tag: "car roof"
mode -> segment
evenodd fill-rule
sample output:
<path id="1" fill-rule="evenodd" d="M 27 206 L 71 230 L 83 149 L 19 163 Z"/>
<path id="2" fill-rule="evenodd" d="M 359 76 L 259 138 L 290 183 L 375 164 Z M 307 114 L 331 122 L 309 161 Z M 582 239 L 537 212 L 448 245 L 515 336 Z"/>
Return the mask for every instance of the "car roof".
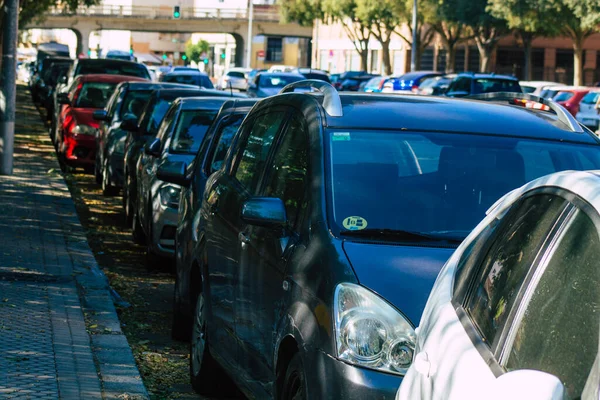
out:
<path id="1" fill-rule="evenodd" d="M 320 108 L 324 117 L 324 125 L 330 128 L 345 129 L 427 131 L 438 131 L 444 133 L 466 133 L 525 138 L 593 144 L 600 144 L 600 140 L 592 134 L 572 132 L 552 113 L 511 105 L 475 100 L 448 98 L 434 96 L 394 95 L 362 93 L 343 93 L 339 93 L 342 108 L 343 117 L 334 117 L 327 115 L 322 107 L 316 107 L 315 103 L 322 104 L 324 95 L 312 93 L 288 93 L 267 98 L 261 101 L 257 107 L 261 108 L 283 103 L 303 110 L 304 114 L 313 116 L 315 108 Z"/>
<path id="2" fill-rule="evenodd" d="M 137 66 L 144 65 L 137 62 L 117 59 L 98 58 L 100 59 L 79 59 L 76 61 L 77 63 L 88 64 L 112 64 L 131 65 L 135 65 Z"/>
<path id="3" fill-rule="evenodd" d="M 232 98 L 239 97 L 244 98 L 247 96 L 237 93 L 231 93 L 227 91 L 222 91 L 218 90 L 208 89 L 199 88 L 195 86 L 189 85 L 188 87 L 170 88 L 161 88 L 154 90 L 153 95 L 160 98 L 165 97 L 171 98 L 175 95 L 180 93 L 184 94 L 188 94 L 192 92 L 196 92 L 195 96 L 200 97 L 219 97 Z"/>
<path id="4" fill-rule="evenodd" d="M 187 97 L 178 99 L 173 103 L 181 106 L 183 110 L 196 110 L 200 109 L 215 110 L 219 110 L 221 107 L 228 99 L 224 97 Z"/>
<path id="5" fill-rule="evenodd" d="M 553 90 L 555 89 L 562 92 L 586 92 L 592 90 L 588 87 L 566 86 L 560 87 L 561 86 L 556 86 L 548 89 Z"/>
<path id="6" fill-rule="evenodd" d="M 443 73 L 434 71 L 417 71 L 413 72 L 409 72 L 402 75 L 395 77 L 398 79 L 413 79 L 419 77 L 430 75 L 439 76 L 443 75 Z"/>
<path id="7" fill-rule="evenodd" d="M 124 75 L 104 74 L 87 74 L 85 75 L 79 75 L 76 79 L 82 82 L 103 82 L 118 83 L 126 81 L 133 81 L 150 82 L 144 78 Z"/>
<path id="8" fill-rule="evenodd" d="M 197 75 L 208 76 L 207 74 L 194 69 L 184 69 L 180 70 L 173 70 L 165 74 L 162 75 L 164 76 L 179 75 Z"/>
<path id="9" fill-rule="evenodd" d="M 299 74 L 300 73 L 288 72 L 263 72 L 259 73 L 261 76 L 265 76 L 269 77 L 271 76 L 275 77 L 280 76 L 291 76 L 303 78 L 303 75 Z"/>
<path id="10" fill-rule="evenodd" d="M 229 99 L 224 103 L 222 107 L 221 112 L 230 112 L 234 113 L 239 112 L 244 113 L 248 113 L 250 110 L 260 99 L 256 98 L 247 98 L 245 99 Z"/>
<path id="11" fill-rule="evenodd" d="M 517 82 L 519 82 L 517 78 L 513 76 L 496 74 L 478 73 L 460 73 L 456 75 L 458 76 L 456 77 L 470 77 L 476 79 L 483 79 L 481 78 L 489 79 L 500 79 L 511 80 Z"/>
<path id="12" fill-rule="evenodd" d="M 136 81 L 129 81 L 127 82 L 123 82 L 120 86 L 126 86 L 128 90 L 136 91 L 139 90 L 145 90 L 168 89 L 197 89 L 197 86 L 185 84 L 172 83 L 160 82 Z"/>

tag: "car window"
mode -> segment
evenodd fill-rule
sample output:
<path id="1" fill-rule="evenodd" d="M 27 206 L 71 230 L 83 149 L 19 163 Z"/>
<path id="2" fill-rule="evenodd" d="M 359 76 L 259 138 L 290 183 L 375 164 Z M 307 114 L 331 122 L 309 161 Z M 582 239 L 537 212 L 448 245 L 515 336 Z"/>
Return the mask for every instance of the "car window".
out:
<path id="1" fill-rule="evenodd" d="M 177 115 L 178 107 L 174 106 L 168 110 L 157 131 L 156 138 L 161 139 L 161 152 L 164 147 L 167 140 L 168 140 L 168 136 L 171 131 L 173 126 L 176 121 L 175 119 Z"/>
<path id="2" fill-rule="evenodd" d="M 251 124 L 249 128 L 249 132 L 240 148 L 241 154 L 234 176 L 250 193 L 255 194 L 260 176 L 264 169 L 273 140 L 284 120 L 287 113 L 283 111 L 275 111 L 258 116 Z"/>
<path id="3" fill-rule="evenodd" d="M 595 105 L 598 100 L 599 98 L 600 100 L 600 92 L 589 92 L 589 93 L 585 95 L 581 101 L 582 104 L 593 105 Z"/>
<path id="4" fill-rule="evenodd" d="M 309 141 L 305 126 L 300 118 L 294 117 L 289 122 L 284 132 L 282 141 L 280 145 L 277 149 L 271 166 L 268 171 L 267 183 L 263 195 L 267 197 L 275 197 L 279 198 L 284 202 L 289 228 L 293 229 L 296 225 L 298 215 L 303 203 L 306 184 L 306 180 L 308 164 Z"/>
<path id="5" fill-rule="evenodd" d="M 124 119 L 126 117 L 135 118 L 139 118 L 152 92 L 149 90 L 131 90 L 127 92 L 127 93 L 120 109 L 120 119 Z"/>
<path id="6" fill-rule="evenodd" d="M 235 71 L 229 71 L 227 74 L 228 76 L 238 78 L 244 79 L 245 77 L 243 72 Z"/>
<path id="7" fill-rule="evenodd" d="M 110 122 L 113 119 L 117 106 L 120 102 L 119 100 L 121 99 L 122 95 L 122 90 L 115 90 L 108 101 L 106 107 L 108 119 Z"/>
<path id="8" fill-rule="evenodd" d="M 529 94 L 533 93 L 536 89 L 536 87 L 534 86 L 527 86 L 521 85 L 521 86 L 523 93 Z"/>
<path id="9" fill-rule="evenodd" d="M 185 110 L 180 114 L 178 122 L 171 141 L 170 149 L 173 153 L 196 154 L 209 127 L 212 123 L 217 113 L 217 110 Z"/>
<path id="10" fill-rule="evenodd" d="M 90 62 L 78 62 L 76 72 L 75 70 L 75 75 L 99 74 L 122 75 L 131 76 L 150 79 L 150 77 L 146 67 L 140 64 L 132 63 L 111 62 L 110 60 L 94 60 Z"/>
<path id="11" fill-rule="evenodd" d="M 222 167 L 225 157 L 242 122 L 245 116 L 244 114 L 235 114 L 222 123 L 217 132 L 214 139 L 217 143 L 210 158 L 208 173 L 208 176 Z"/>
<path id="12" fill-rule="evenodd" d="M 509 337 L 506 370 L 525 369 L 532 369 L 544 371 L 559 377 L 567 390 L 569 400 L 580 397 L 598 352 L 598 339 L 600 328 L 600 313 L 598 309 L 600 302 L 600 275 L 597 262 L 600 257 L 600 242 L 595 225 L 585 212 L 577 210 L 575 215 L 561 235 L 557 244 L 548 262 L 540 265 L 521 303 L 522 308 L 512 328 L 516 328 Z"/>
<path id="13" fill-rule="evenodd" d="M 279 75 L 260 75 L 259 82 L 259 87 L 264 88 L 282 88 L 293 82 L 299 81 L 305 79 L 302 77 L 291 76 Z"/>
<path id="14" fill-rule="evenodd" d="M 503 230 L 483 261 L 480 270 L 473 280 L 474 284 L 466 301 L 465 308 L 470 319 L 478 329 L 483 339 L 494 353 L 501 341 L 502 332 L 513 307 L 517 302 L 520 291 L 530 270 L 538 258 L 538 254 L 544 245 L 554 224 L 566 206 L 567 201 L 555 195 L 539 194 L 527 198 L 513 207 L 505 219 Z"/>
<path id="15" fill-rule="evenodd" d="M 554 101 L 559 102 L 563 102 L 567 101 L 573 97 L 574 95 L 574 93 L 573 92 L 565 91 L 560 91 L 562 92 L 558 92 L 553 98 Z"/>
<path id="16" fill-rule="evenodd" d="M 516 81 L 503 79 L 483 78 L 479 78 L 474 80 L 473 94 L 489 93 L 496 92 L 522 92 L 522 91 L 519 85 Z"/>
<path id="17" fill-rule="evenodd" d="M 104 108 L 106 105 L 116 86 L 116 83 L 92 82 L 85 82 L 82 87 L 77 97 L 75 107 L 86 108 Z"/>
<path id="18" fill-rule="evenodd" d="M 457 78 L 456 80 L 451 83 L 449 87 L 448 92 L 471 92 L 471 79 L 469 78 Z"/>
<path id="19" fill-rule="evenodd" d="M 147 134 L 152 136 L 156 135 L 159 126 L 163 118 L 168 110 L 174 99 L 168 98 L 159 98 L 154 105 L 148 122 L 148 126 L 146 132 Z"/>

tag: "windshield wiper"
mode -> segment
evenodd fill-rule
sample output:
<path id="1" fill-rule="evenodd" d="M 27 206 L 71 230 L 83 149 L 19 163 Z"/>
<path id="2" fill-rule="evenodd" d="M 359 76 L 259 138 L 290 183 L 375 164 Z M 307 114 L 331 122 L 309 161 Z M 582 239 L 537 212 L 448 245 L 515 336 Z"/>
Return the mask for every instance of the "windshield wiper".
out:
<path id="1" fill-rule="evenodd" d="M 388 239 L 393 239 L 401 241 L 420 242 L 445 242 L 454 244 L 458 244 L 462 242 L 462 239 L 457 238 L 440 236 L 417 232 L 401 230 L 370 228 L 372 229 L 352 230 L 344 230 L 340 232 L 341 235 L 354 237 L 371 238 L 378 238 L 382 237 Z"/>

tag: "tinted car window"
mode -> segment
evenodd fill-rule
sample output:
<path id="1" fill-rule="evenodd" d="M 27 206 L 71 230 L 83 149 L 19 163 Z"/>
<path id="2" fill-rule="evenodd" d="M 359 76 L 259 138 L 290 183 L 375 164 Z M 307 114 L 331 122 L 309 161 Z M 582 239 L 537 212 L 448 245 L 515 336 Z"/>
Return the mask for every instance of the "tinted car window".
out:
<path id="1" fill-rule="evenodd" d="M 449 87 L 448 92 L 470 92 L 471 90 L 471 79 L 469 78 L 457 78 L 456 80 L 451 83 Z"/>
<path id="2" fill-rule="evenodd" d="M 95 60 L 92 62 L 79 62 L 75 71 L 75 75 L 100 74 L 121 75 L 132 76 L 150 79 L 150 77 L 146 67 L 140 64 L 132 63 L 116 63 L 109 60 Z"/>
<path id="3" fill-rule="evenodd" d="M 474 83 L 473 94 L 487 93 L 496 92 L 522 92 L 521 88 L 517 82 L 512 80 L 507 80 L 487 78 L 484 79 L 480 78 L 479 79 L 475 79 Z"/>
<path id="4" fill-rule="evenodd" d="M 89 82 L 85 82 L 82 87 L 76 102 L 75 107 L 88 108 L 104 108 L 106 105 L 116 86 L 116 83 Z"/>
<path id="5" fill-rule="evenodd" d="M 271 75 L 267 76 L 263 75 L 260 75 L 259 82 L 259 87 L 264 88 L 282 88 L 287 85 L 294 82 L 299 81 L 305 79 L 302 77 L 291 76 L 279 75 Z"/>
<path id="6" fill-rule="evenodd" d="M 506 224 L 503 228 L 503 232 L 492 246 L 484 260 L 480 271 L 475 277 L 472 291 L 466 302 L 465 308 L 472 321 L 478 328 L 485 342 L 495 351 L 500 342 L 502 331 L 515 304 L 526 277 L 535 261 L 554 224 L 567 204 L 566 200 L 556 196 L 543 194 L 529 197 L 516 206 L 506 218 Z"/>
<path id="7" fill-rule="evenodd" d="M 172 103 L 173 103 L 174 99 L 166 99 L 158 99 L 153 108 L 149 119 L 148 124 L 146 131 L 148 135 L 156 135 L 161 122 L 169 108 Z"/>
<path id="8" fill-rule="evenodd" d="M 598 339 L 600 323 L 600 315 L 598 311 L 600 282 L 597 261 L 600 257 L 600 242 L 597 230 L 592 221 L 585 213 L 579 210 L 562 235 L 548 263 L 539 267 L 541 278 L 531 280 L 534 288 L 530 297 L 526 294 L 522 304 L 526 305 L 520 319 L 515 322 L 515 330 L 510 342 L 506 366 L 507 370 L 522 369 L 534 369 L 548 372 L 560 378 L 567 390 L 570 399 L 580 398 L 582 392 L 598 351 Z"/>
<path id="9" fill-rule="evenodd" d="M 329 144 L 332 212 L 333 225 L 343 232 L 343 219 L 357 215 L 368 221 L 368 227 L 425 233 L 436 236 L 443 235 L 462 240 L 485 215 L 488 208 L 503 195 L 532 179 L 554 172 L 573 169 L 577 170 L 600 167 L 600 155 L 596 146 L 580 145 L 521 138 L 480 136 L 471 134 L 417 133 L 408 132 L 331 129 L 327 131 Z"/>
<path id="10" fill-rule="evenodd" d="M 176 153 L 195 154 L 197 153 L 208 128 L 212 123 L 218 111 L 183 110 L 179 118 L 172 140 L 170 148 L 172 152 Z"/>
<path id="11" fill-rule="evenodd" d="M 573 97 L 574 95 L 574 93 L 573 92 L 569 92 L 563 91 L 564 92 L 560 92 L 554 96 L 553 100 L 557 102 L 563 102 L 567 101 Z"/>
<path id="12" fill-rule="evenodd" d="M 589 92 L 589 93 L 585 95 L 581 101 L 582 104 L 593 105 L 595 105 L 598 100 L 600 97 L 600 92 Z"/>
<path id="13" fill-rule="evenodd" d="M 303 73 L 302 75 L 307 79 L 312 79 L 321 80 L 326 82 L 331 83 L 330 79 L 329 78 L 326 74 L 314 73 L 309 73 L 311 72 L 307 73 Z"/>
<path id="14" fill-rule="evenodd" d="M 220 169 L 227 153 L 240 126 L 245 116 L 246 115 L 238 114 L 231 117 L 220 126 L 216 136 L 218 138 L 218 142 L 215 148 L 214 153 L 210 162 L 209 174 Z"/>
<path id="15" fill-rule="evenodd" d="M 283 122 L 286 112 L 271 112 L 257 117 L 253 122 L 245 142 L 240 149 L 242 153 L 235 173 L 236 178 L 249 192 L 254 193 L 261 173 L 264 169 L 273 140 Z"/>
<path id="16" fill-rule="evenodd" d="M 137 118 L 141 115 L 145 105 L 149 98 L 152 92 L 150 90 L 144 91 L 137 90 L 135 91 L 129 91 L 125 97 L 125 98 L 120 109 L 120 118 L 122 119 L 126 116 L 131 116 Z"/>
<path id="17" fill-rule="evenodd" d="M 227 74 L 227 75 L 232 77 L 244 79 L 245 77 L 244 73 L 243 72 L 233 71 L 229 71 Z"/>
<path id="18" fill-rule="evenodd" d="M 208 76 L 203 75 L 199 74 L 169 74 L 162 77 L 163 82 L 186 84 L 200 86 L 209 89 L 213 89 L 214 87 Z"/>
<path id="19" fill-rule="evenodd" d="M 275 154 L 274 160 L 269 172 L 269 176 L 267 185 L 265 189 L 264 195 L 268 197 L 276 197 L 281 199 L 284 203 L 289 226 L 290 228 L 294 227 L 301 207 L 303 202 L 308 164 L 308 137 L 301 120 L 297 118 L 293 118 L 286 129 L 284 135 L 282 142 Z"/>

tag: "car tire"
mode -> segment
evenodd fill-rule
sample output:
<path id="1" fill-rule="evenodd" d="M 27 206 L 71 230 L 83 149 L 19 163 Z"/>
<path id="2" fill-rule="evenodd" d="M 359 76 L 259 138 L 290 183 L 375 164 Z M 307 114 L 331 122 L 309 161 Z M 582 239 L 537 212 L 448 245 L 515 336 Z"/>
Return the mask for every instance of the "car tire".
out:
<path id="1" fill-rule="evenodd" d="M 205 303 L 202 291 L 198 296 L 194 310 L 194 316 L 192 324 L 190 347 L 190 379 L 192 387 L 197 393 L 207 395 L 212 395 L 216 393 L 224 377 L 224 372 L 220 366 L 211 355 L 208 344 L 208 337 L 206 333 Z"/>
<path id="2" fill-rule="evenodd" d="M 113 196 L 118 193 L 118 189 L 111 184 L 109 174 L 108 158 L 105 158 L 104 163 L 102 170 L 102 177 L 101 182 L 102 192 L 104 196 Z"/>
<path id="3" fill-rule="evenodd" d="M 143 231 L 139 218 L 137 207 L 134 207 L 132 214 L 132 236 L 134 243 L 142 245 L 146 243 L 146 237 Z"/>
<path id="4" fill-rule="evenodd" d="M 131 179 L 128 173 L 126 171 L 125 176 L 125 183 L 123 189 L 123 193 L 122 200 L 126 223 L 128 226 L 132 226 L 132 216 L 131 211 L 132 207 L 130 199 L 129 190 L 131 183 Z"/>
<path id="5" fill-rule="evenodd" d="M 296 353 L 292 358 L 288 365 L 283 383 L 281 394 L 278 400 L 303 400 L 307 398 L 307 387 L 303 365 L 301 357 L 299 353 Z"/>

